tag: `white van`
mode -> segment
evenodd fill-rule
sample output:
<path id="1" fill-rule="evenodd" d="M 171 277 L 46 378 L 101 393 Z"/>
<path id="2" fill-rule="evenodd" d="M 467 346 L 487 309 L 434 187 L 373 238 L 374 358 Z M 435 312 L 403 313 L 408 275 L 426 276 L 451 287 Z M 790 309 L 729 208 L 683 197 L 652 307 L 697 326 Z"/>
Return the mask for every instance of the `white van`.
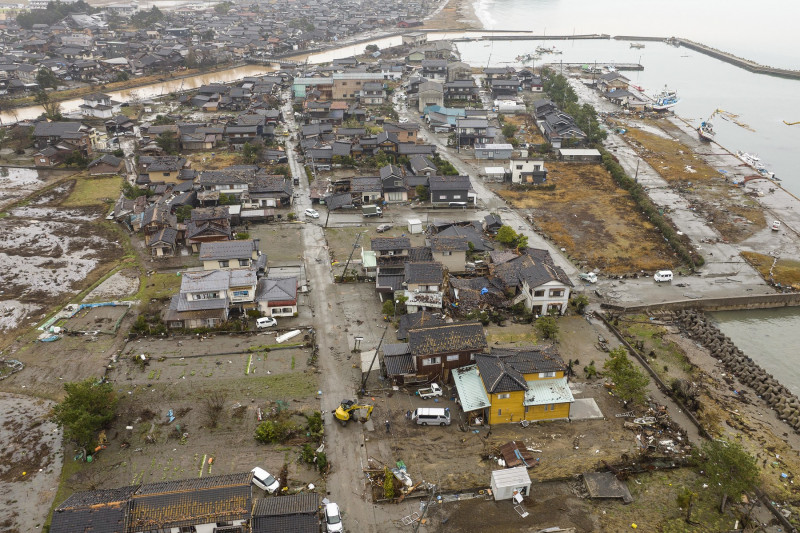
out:
<path id="1" fill-rule="evenodd" d="M 418 408 L 413 411 L 412 415 L 412 419 L 416 424 L 425 426 L 430 425 L 436 425 L 443 426 L 450 425 L 451 421 L 450 412 L 450 408 Z"/>
<path id="2" fill-rule="evenodd" d="M 653 279 L 657 282 L 671 282 L 673 279 L 673 272 L 670 270 L 661 270 L 656 272 Z"/>

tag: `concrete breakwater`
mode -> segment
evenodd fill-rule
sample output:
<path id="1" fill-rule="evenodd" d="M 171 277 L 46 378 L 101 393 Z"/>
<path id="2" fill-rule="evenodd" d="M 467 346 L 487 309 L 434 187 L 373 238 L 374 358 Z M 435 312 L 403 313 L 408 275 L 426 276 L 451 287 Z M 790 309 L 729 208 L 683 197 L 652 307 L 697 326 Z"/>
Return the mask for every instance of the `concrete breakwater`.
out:
<path id="1" fill-rule="evenodd" d="M 665 41 L 671 44 L 677 44 L 739 67 L 754 73 L 762 74 L 791 79 L 800 79 L 800 71 L 796 70 L 784 69 L 762 65 L 753 61 L 745 59 L 723 51 L 718 50 L 697 42 L 682 38 L 677 38 L 673 37 Z"/>
<path id="2" fill-rule="evenodd" d="M 708 321 L 703 313 L 693 310 L 680 310 L 672 313 L 673 320 L 689 337 L 708 349 L 712 357 L 722 362 L 727 371 L 758 394 L 778 415 L 778 416 L 800 434 L 800 400 L 743 352 L 725 335 L 715 326 Z"/>

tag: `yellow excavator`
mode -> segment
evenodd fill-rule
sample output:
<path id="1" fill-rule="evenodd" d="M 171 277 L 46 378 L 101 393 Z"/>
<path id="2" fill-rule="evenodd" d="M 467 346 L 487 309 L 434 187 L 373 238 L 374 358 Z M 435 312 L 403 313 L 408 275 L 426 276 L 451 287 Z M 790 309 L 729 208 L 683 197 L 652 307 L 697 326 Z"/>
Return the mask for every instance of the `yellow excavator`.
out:
<path id="1" fill-rule="evenodd" d="M 362 417 L 358 420 L 363 423 L 369 420 L 374 407 L 373 405 L 363 405 L 359 404 L 354 400 L 344 400 L 341 404 L 333 413 L 343 426 L 346 426 L 349 421 L 355 418 L 355 412 L 361 409 L 366 409 L 366 416 Z"/>

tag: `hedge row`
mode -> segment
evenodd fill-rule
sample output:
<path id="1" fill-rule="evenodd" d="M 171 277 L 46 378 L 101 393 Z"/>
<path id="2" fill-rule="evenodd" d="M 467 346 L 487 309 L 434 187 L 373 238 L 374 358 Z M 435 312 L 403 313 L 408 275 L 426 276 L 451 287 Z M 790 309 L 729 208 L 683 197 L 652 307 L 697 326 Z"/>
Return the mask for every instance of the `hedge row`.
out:
<path id="1" fill-rule="evenodd" d="M 598 147 L 602 154 L 602 160 L 605 167 L 609 172 L 617 185 L 629 192 L 631 197 L 644 214 L 659 230 L 669 245 L 682 261 L 692 267 L 701 267 L 704 263 L 704 259 L 699 254 L 695 254 L 678 233 L 670 220 L 660 213 L 640 184 L 629 177 L 614 156 L 601 147 Z"/>

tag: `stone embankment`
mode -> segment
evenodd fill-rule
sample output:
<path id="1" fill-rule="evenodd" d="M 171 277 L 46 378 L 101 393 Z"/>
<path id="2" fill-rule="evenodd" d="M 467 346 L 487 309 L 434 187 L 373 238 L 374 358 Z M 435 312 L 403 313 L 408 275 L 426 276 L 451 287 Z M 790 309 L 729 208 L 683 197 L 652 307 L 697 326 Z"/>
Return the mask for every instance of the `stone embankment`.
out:
<path id="1" fill-rule="evenodd" d="M 734 343 L 715 326 L 708 321 L 703 313 L 693 310 L 678 310 L 673 313 L 674 322 L 685 331 L 687 335 L 710 351 L 711 356 L 722 362 L 725 368 L 741 382 L 749 387 L 756 393 L 788 424 L 797 432 L 800 432 L 800 400 L 772 376 L 734 345 Z"/>

